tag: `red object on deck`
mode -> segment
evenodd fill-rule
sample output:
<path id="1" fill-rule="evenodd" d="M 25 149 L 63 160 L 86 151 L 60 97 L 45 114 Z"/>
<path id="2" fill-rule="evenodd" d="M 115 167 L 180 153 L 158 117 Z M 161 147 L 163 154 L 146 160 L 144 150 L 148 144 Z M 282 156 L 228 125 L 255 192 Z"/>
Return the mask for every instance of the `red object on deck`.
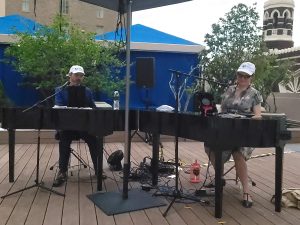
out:
<path id="1" fill-rule="evenodd" d="M 195 162 L 191 164 L 190 171 L 190 182 L 195 183 L 199 183 L 200 181 L 200 165 L 197 161 L 196 159 Z"/>

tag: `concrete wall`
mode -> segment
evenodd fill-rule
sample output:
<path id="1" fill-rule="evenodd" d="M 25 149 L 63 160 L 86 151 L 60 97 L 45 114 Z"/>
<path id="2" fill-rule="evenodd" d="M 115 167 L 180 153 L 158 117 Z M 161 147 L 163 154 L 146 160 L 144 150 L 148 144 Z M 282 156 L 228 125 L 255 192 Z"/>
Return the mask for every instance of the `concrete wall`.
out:
<path id="1" fill-rule="evenodd" d="M 286 114 L 288 119 L 300 121 L 300 93 L 275 93 L 275 103 L 277 107 L 277 113 L 284 113 Z M 271 107 L 271 111 L 269 112 L 274 112 L 275 108 L 273 97 L 269 97 L 267 100 L 268 103 Z"/>
<path id="2" fill-rule="evenodd" d="M 103 27 L 103 33 L 109 32 L 115 30 L 117 22 L 118 13 L 107 9 L 103 8 L 103 18 L 97 17 L 97 11 L 102 9 L 101 7 L 90 4 L 76 0 L 69 0 L 69 13 L 65 16 L 67 16 L 71 19 L 72 23 L 79 25 L 84 30 L 92 32 L 96 32 L 97 27 Z M 45 25 L 49 25 L 52 21 L 56 14 L 60 13 L 60 1 L 46 0 L 40 0 L 36 2 L 36 16 L 34 13 L 34 1 L 30 1 L 29 6 L 29 12 L 22 11 L 22 1 L 18 0 L 0 0 L 0 16 L 2 11 L 4 11 L 2 16 L 13 14 L 19 14 L 28 18 L 30 18 L 40 23 Z M 1 7 L 2 4 L 5 7 Z"/>
<path id="3" fill-rule="evenodd" d="M 0 17 L 5 16 L 5 6 L 6 2 L 1 0 L 0 3 Z"/>

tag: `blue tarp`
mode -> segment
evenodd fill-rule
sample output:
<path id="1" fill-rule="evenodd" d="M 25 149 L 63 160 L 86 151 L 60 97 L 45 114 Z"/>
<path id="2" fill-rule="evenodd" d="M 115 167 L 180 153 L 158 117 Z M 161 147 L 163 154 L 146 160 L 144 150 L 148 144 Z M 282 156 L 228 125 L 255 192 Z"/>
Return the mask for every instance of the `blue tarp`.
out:
<path id="1" fill-rule="evenodd" d="M 197 54 L 187 54 L 181 53 L 163 52 L 132 51 L 131 54 L 131 71 L 130 71 L 132 83 L 130 91 L 130 108 L 146 108 L 148 104 L 149 108 L 156 108 L 162 105 L 169 105 L 175 108 L 176 103 L 175 98 L 169 86 L 169 83 L 172 77 L 172 73 L 168 69 L 174 69 L 178 71 L 182 71 L 188 73 L 190 69 L 198 64 L 198 59 Z M 154 86 L 151 88 L 146 88 L 140 87 L 135 84 L 137 74 L 136 73 L 136 63 L 137 57 L 152 57 L 155 59 L 155 63 Z M 178 84 L 181 85 L 187 77 L 181 74 L 178 80 Z M 121 95 L 121 106 L 125 107 L 125 95 Z M 185 105 L 186 96 L 184 96 L 181 101 L 182 111 L 184 103 Z M 194 78 L 189 78 L 187 84 L 191 84 Z M 189 106 L 189 110 L 192 110 L 192 99 Z M 175 85 L 175 80 L 173 76 L 172 84 Z M 124 58 L 125 60 L 125 53 Z"/>
<path id="2" fill-rule="evenodd" d="M 30 105 L 37 101 L 38 97 L 38 93 L 35 89 L 22 87 L 21 88 L 20 84 L 23 79 L 21 75 L 17 72 L 9 65 L 0 62 L 0 79 L 4 86 L 5 92 L 6 94 L 15 105 L 19 106 L 23 106 Z M 17 15 L 9 15 L 4 17 L 0 17 L 0 35 L 11 35 L 15 34 L 19 32 L 24 33 L 34 34 L 42 25 L 38 23 L 31 19 L 15 14 Z M 4 54 L 5 48 L 9 46 L 8 44 L 0 44 L 0 60 L 4 59 Z"/>
<path id="3" fill-rule="evenodd" d="M 38 100 L 38 94 L 36 90 L 32 88 L 27 88 L 20 86 L 20 84 L 23 78 L 19 73 L 15 71 L 13 67 L 7 64 L 3 63 L 0 62 L 0 79 L 3 84 L 5 92 L 5 93 L 13 103 L 14 105 L 19 106 L 26 106 L 31 105 Z M 5 49 L 9 45 L 5 44 L 0 44 L 0 60 L 4 58 L 4 53 Z"/>
<path id="4" fill-rule="evenodd" d="M 168 69 L 173 69 L 185 72 L 189 72 L 192 67 L 198 65 L 198 54 L 196 53 L 184 52 L 144 51 L 140 49 L 137 51 L 131 49 L 131 69 L 130 73 L 132 82 L 136 80 L 136 70 L 135 65 L 137 57 L 153 57 L 155 60 L 155 78 L 154 76 L 155 83 L 153 88 L 146 88 L 138 87 L 134 82 L 131 86 L 130 95 L 130 108 L 144 108 L 147 106 L 151 107 L 151 108 L 166 104 L 175 107 L 175 98 L 169 86 L 169 84 L 172 74 Z M 199 46 L 199 44 L 174 36 L 140 24 L 131 25 L 131 43 L 153 43 L 165 45 L 180 45 Z M 96 36 L 96 40 L 119 41 L 125 41 L 126 35 L 126 29 L 120 29 L 115 32 L 111 32 Z M 121 106 L 125 106 L 125 96 L 121 94 Z M 179 77 L 179 85 L 181 84 L 186 77 Z M 181 102 L 183 108 L 185 102 L 185 98 L 184 96 Z M 191 78 L 187 83 L 190 84 L 195 79 Z M 125 52 L 123 52 L 122 58 L 125 60 Z M 191 102 L 189 107 L 190 111 L 192 109 Z M 125 71 L 123 71 L 123 75 L 125 76 Z"/>
<path id="5" fill-rule="evenodd" d="M 42 25 L 36 22 L 35 21 L 19 15 L 8 15 L 10 16 L 0 17 L 0 34 L 14 34 L 18 32 L 33 34 L 39 27 L 42 27 Z"/>
<path id="6" fill-rule="evenodd" d="M 131 26 L 131 42 L 150 43 L 172 44 L 185 45 L 200 45 L 198 44 L 181 38 L 159 31 L 154 29 L 140 24 L 136 24 Z M 111 32 L 96 36 L 96 40 L 103 40 L 116 41 L 125 40 L 126 36 L 126 30 L 124 29 L 120 29 L 116 32 Z"/>

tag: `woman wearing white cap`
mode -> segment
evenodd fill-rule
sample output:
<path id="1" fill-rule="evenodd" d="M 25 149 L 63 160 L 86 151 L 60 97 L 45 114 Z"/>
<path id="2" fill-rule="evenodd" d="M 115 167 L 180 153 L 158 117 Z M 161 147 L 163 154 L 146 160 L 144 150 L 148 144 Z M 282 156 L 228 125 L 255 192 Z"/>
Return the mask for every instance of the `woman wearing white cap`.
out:
<path id="1" fill-rule="evenodd" d="M 230 86 L 222 96 L 221 111 L 231 113 L 242 113 L 253 114 L 252 118 L 261 118 L 261 104 L 262 100 L 261 96 L 257 90 L 251 86 L 251 82 L 253 75 L 255 72 L 255 65 L 250 62 L 243 62 L 237 70 L 236 75 L 237 76 L 236 85 Z M 241 147 L 241 148 L 223 151 L 223 155 L 222 157 L 224 162 L 228 160 L 232 154 L 235 163 L 235 167 L 239 178 L 242 184 L 243 188 L 243 196 L 242 205 L 247 208 L 250 208 L 253 204 L 249 191 L 248 180 L 248 173 L 246 161 L 250 156 L 254 148 L 245 147 Z M 212 149 L 205 145 L 205 150 L 214 166 L 214 153 Z"/>

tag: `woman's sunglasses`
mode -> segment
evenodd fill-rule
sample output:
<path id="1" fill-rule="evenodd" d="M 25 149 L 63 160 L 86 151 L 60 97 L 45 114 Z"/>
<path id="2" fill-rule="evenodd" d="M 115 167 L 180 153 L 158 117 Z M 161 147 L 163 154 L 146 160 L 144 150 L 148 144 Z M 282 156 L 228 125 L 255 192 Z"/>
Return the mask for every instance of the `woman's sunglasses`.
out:
<path id="1" fill-rule="evenodd" d="M 251 76 L 239 73 L 237 73 L 237 76 L 240 78 L 249 79 Z"/>

